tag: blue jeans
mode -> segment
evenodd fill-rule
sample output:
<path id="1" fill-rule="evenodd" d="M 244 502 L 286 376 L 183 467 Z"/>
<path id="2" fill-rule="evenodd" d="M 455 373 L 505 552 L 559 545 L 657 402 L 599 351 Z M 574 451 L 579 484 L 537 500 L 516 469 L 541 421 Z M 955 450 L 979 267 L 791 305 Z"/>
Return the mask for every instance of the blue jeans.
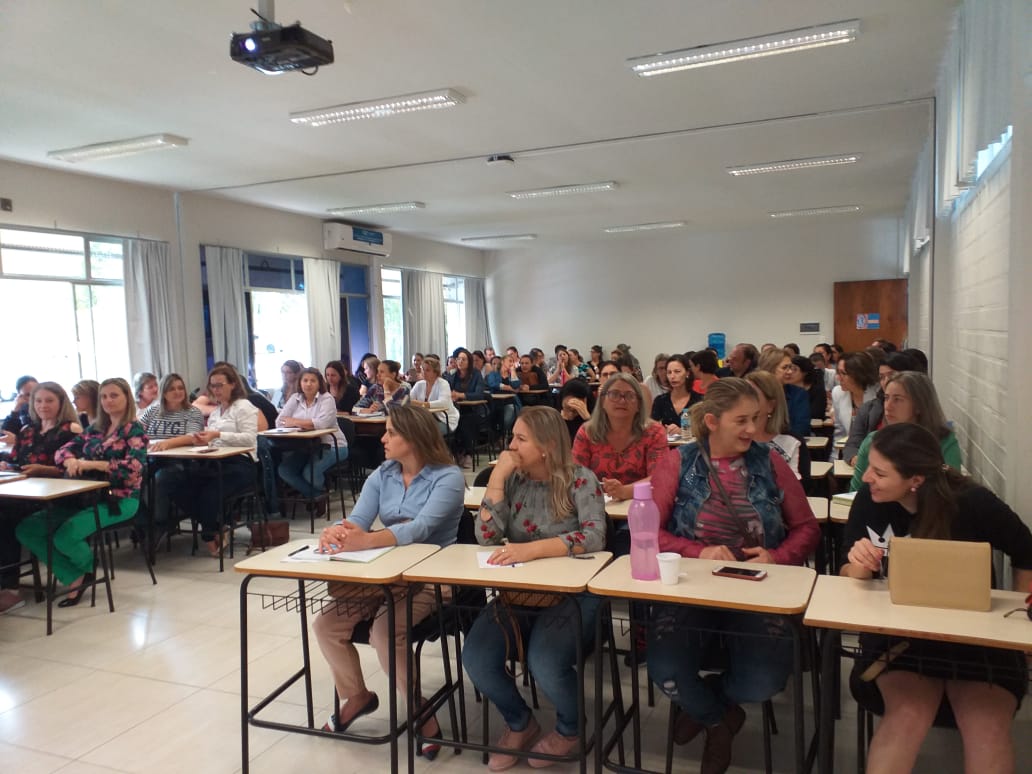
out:
<path id="1" fill-rule="evenodd" d="M 198 521 L 201 526 L 202 539 L 206 541 L 213 540 L 218 531 L 221 520 L 224 500 L 244 492 L 253 487 L 255 482 L 255 464 L 249 455 L 226 458 L 221 464 L 221 486 L 215 468 L 190 471 L 188 485 L 181 486 L 173 495 L 173 499 L 179 507 Z M 219 497 L 221 488 L 222 501 Z"/>
<path id="2" fill-rule="evenodd" d="M 170 527 L 169 520 L 172 493 L 177 491 L 181 487 L 189 485 L 190 476 L 184 463 L 167 460 L 162 460 L 159 468 L 154 475 L 153 486 L 150 498 L 153 511 L 153 523 L 159 535 Z"/>
<path id="3" fill-rule="evenodd" d="M 719 723 L 730 705 L 765 701 L 783 690 L 793 666 L 793 648 L 789 624 L 783 617 L 675 606 L 657 606 L 654 610 L 647 648 L 648 676 L 670 700 L 676 702 L 690 717 L 707 726 Z M 699 675 L 700 669 L 713 669 L 712 659 L 722 639 L 728 664 L 718 683 L 704 682 Z"/>
<path id="4" fill-rule="evenodd" d="M 592 595 L 583 594 L 550 608 L 540 609 L 517 607 L 510 608 L 518 622 L 530 671 L 538 685 L 557 709 L 556 731 L 565 736 L 576 736 L 579 732 L 576 660 L 577 637 L 581 640 L 586 655 L 592 643 L 600 599 Z M 526 730 L 532 712 L 506 669 L 508 656 L 516 656 L 512 624 L 505 607 L 495 601 L 482 610 L 466 638 L 463 648 L 463 662 L 468 676 L 480 692 L 498 708 L 508 727 L 514 731 Z M 579 608 L 580 626 L 570 625 Z"/>
<path id="5" fill-rule="evenodd" d="M 288 451 L 284 453 L 278 468 L 278 474 L 283 480 L 307 498 L 314 498 L 323 492 L 326 471 L 338 462 L 346 460 L 348 456 L 348 448 L 322 444 L 317 456 L 312 455 L 308 450 Z"/>
<path id="6" fill-rule="evenodd" d="M 261 467 L 262 486 L 265 495 L 267 511 L 271 514 L 279 512 L 278 493 L 276 478 L 276 473 L 281 454 L 280 450 L 266 436 L 258 435 L 257 440 L 257 454 Z"/>

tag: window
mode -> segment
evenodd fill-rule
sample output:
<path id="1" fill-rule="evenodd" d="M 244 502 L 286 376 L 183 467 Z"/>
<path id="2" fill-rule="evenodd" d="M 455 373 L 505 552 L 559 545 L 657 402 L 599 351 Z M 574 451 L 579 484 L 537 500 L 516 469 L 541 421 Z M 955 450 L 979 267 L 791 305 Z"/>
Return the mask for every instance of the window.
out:
<path id="1" fill-rule="evenodd" d="M 447 350 L 451 354 L 457 347 L 466 347 L 466 329 L 464 304 L 465 294 L 463 277 L 446 276 L 442 278 L 445 315 Z"/>
<path id="2" fill-rule="evenodd" d="M 383 301 L 385 338 L 385 358 L 394 360 L 400 363 L 404 363 L 404 335 L 402 293 L 401 270 L 383 267 L 381 271 L 381 277 Z"/>
<path id="3" fill-rule="evenodd" d="M 281 367 L 285 360 L 296 360 L 305 365 L 311 364 L 311 356 L 307 304 L 304 292 L 303 259 L 247 254 L 246 259 L 245 294 L 247 298 L 249 339 L 252 347 L 253 379 L 259 389 L 274 391 L 282 385 Z"/>
<path id="4" fill-rule="evenodd" d="M 9 395 L 17 378 L 24 374 L 61 383 L 67 389 L 83 378 L 102 380 L 114 376 L 130 377 L 127 328 L 123 282 L 124 240 L 64 232 L 0 229 L 0 307 L 13 332 L 19 330 L 24 334 L 7 336 L 0 365 L 0 394 Z"/>
<path id="5" fill-rule="evenodd" d="M 364 266 L 341 264 L 340 271 L 341 317 L 340 321 L 341 339 L 341 360 L 350 365 L 353 373 L 357 364 L 352 360 L 369 351 L 369 309 L 368 286 L 368 269 Z"/>

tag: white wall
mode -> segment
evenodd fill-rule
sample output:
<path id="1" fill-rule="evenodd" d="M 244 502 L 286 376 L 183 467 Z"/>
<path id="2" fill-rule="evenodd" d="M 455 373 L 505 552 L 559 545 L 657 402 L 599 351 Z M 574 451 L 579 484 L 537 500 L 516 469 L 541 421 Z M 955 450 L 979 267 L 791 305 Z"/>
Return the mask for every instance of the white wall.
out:
<path id="1" fill-rule="evenodd" d="M 488 304 L 496 348 L 514 344 L 524 351 L 533 345 L 547 349 L 559 342 L 585 350 L 599 342 L 608 351 L 619 342 L 628 343 L 642 362 L 650 361 L 656 351 L 677 352 L 704 347 L 709 332 L 725 332 L 729 346 L 739 341 L 786 343 L 793 340 L 808 352 L 815 343 L 833 339 L 833 282 L 840 281 L 899 278 L 899 220 L 894 218 L 844 218 L 819 222 L 774 224 L 753 230 L 724 233 L 661 232 L 624 235 L 585 246 L 497 251 L 487 256 Z M 820 335 L 800 335 L 799 322 L 820 322 Z"/>

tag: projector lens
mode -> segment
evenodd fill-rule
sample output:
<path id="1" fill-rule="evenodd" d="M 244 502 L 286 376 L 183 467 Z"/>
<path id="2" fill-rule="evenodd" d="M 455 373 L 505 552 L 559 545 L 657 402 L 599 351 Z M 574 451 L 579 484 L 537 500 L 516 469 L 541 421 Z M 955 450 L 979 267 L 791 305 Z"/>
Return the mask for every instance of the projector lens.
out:
<path id="1" fill-rule="evenodd" d="M 254 52 L 257 47 L 256 41 L 252 38 L 248 37 L 243 42 L 243 46 L 246 51 L 250 52 Z"/>

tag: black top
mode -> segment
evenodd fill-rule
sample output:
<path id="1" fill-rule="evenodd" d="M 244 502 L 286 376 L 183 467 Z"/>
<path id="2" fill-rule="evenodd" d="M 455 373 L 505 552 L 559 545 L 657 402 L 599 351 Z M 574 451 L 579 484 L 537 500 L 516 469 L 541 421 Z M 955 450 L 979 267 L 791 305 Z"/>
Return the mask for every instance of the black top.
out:
<path id="1" fill-rule="evenodd" d="M 342 397 L 336 401 L 336 410 L 339 412 L 345 412 L 350 413 L 360 398 L 359 383 L 353 379 L 349 379 L 344 389 Z"/>
<path id="2" fill-rule="evenodd" d="M 264 416 L 268 424 L 269 428 L 275 428 L 278 411 L 271 401 L 262 394 L 248 387 L 248 391 L 246 397 Z"/>
<path id="3" fill-rule="evenodd" d="M 816 383 L 806 388 L 809 394 L 810 415 L 812 419 L 824 419 L 827 412 L 827 405 L 828 395 L 824 388 L 823 381 L 819 379 Z"/>
<path id="4" fill-rule="evenodd" d="M 1014 568 L 1032 570 L 1032 533 L 1009 506 L 984 487 L 973 484 L 957 494 L 957 515 L 951 527 L 951 539 L 976 542 L 989 542 L 994 550 L 999 550 L 1009 555 Z M 855 541 L 867 537 L 878 546 L 890 536 L 904 537 L 910 534 L 912 515 L 897 502 L 876 504 L 871 498 L 868 485 L 864 484 L 858 492 L 851 508 L 844 532 L 842 555 L 846 556 Z"/>
<path id="5" fill-rule="evenodd" d="M 4 432 L 10 432 L 17 435 L 23 427 L 27 426 L 30 422 L 30 418 L 28 406 L 28 401 L 18 409 L 11 412 L 4 420 L 0 429 Z"/>
<path id="6" fill-rule="evenodd" d="M 652 419 L 664 425 L 681 425 L 681 414 L 675 411 L 673 406 L 671 394 L 668 392 L 655 397 L 652 404 L 651 415 Z M 691 406 L 701 401 L 703 396 L 691 390 L 689 400 L 686 406 Z"/>

